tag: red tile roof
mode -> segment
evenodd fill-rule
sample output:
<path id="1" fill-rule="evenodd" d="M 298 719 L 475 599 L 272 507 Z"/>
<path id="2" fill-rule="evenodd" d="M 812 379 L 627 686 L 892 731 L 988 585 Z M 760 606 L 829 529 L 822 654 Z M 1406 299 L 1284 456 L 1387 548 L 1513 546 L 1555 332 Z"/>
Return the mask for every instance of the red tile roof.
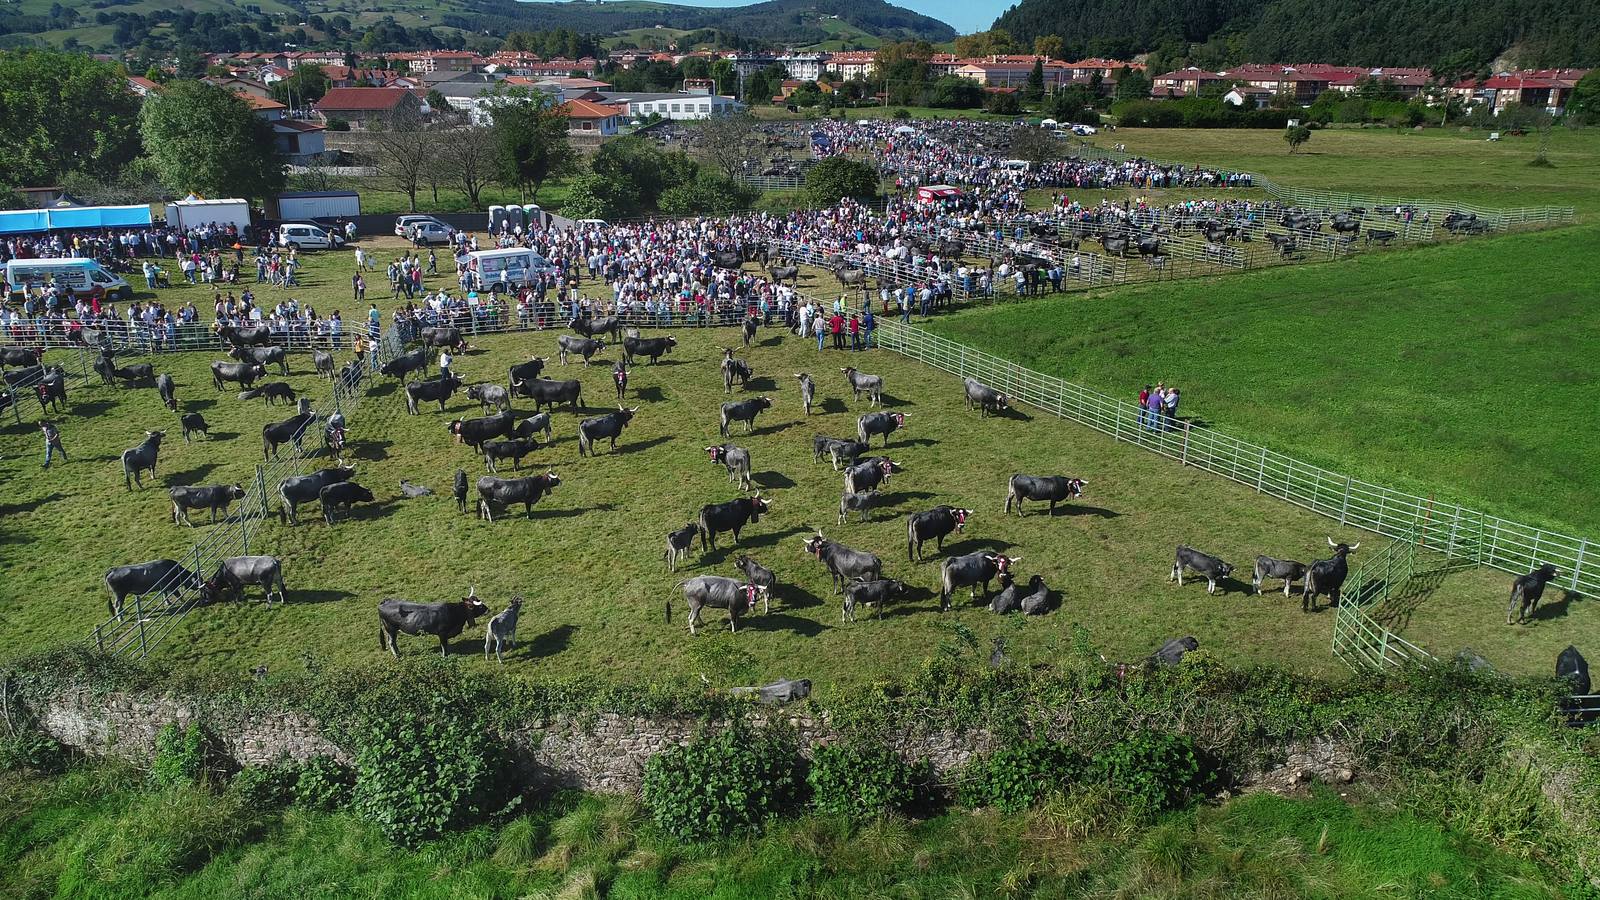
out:
<path id="1" fill-rule="evenodd" d="M 330 90 L 316 105 L 319 110 L 352 111 L 383 111 L 395 109 L 410 92 L 403 88 L 373 87 L 338 87 Z"/>
<path id="2" fill-rule="evenodd" d="M 569 118 L 582 119 L 603 119 L 625 114 L 624 110 L 618 107 L 595 103 L 580 98 L 563 102 L 558 108 L 564 112 Z"/>

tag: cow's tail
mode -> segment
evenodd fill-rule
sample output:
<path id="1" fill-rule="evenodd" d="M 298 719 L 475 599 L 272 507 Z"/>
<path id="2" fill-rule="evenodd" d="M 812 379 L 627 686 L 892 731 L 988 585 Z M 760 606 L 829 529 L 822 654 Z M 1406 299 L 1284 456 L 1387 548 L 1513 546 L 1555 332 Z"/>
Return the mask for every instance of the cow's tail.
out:
<path id="1" fill-rule="evenodd" d="M 1018 476 L 1015 473 L 1008 481 L 1008 488 L 1004 506 L 1003 514 L 1008 514 L 1010 510 L 1017 493 L 1016 480 Z M 1018 504 L 1020 509 L 1020 500 L 1017 500 Z"/>
<path id="2" fill-rule="evenodd" d="M 908 562 L 914 561 L 914 546 L 916 537 L 915 528 L 914 514 L 907 516 L 907 542 Z"/>
<path id="3" fill-rule="evenodd" d="M 587 432 L 580 426 L 578 429 L 578 439 L 580 452 L 580 456 L 592 454 L 592 444 Z"/>

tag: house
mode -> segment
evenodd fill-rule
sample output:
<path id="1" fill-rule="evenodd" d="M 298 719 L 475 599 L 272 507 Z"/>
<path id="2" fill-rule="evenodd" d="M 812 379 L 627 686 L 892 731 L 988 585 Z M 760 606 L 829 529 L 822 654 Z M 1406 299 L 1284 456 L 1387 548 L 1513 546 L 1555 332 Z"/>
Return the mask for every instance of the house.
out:
<path id="1" fill-rule="evenodd" d="M 634 93 L 614 91 L 599 91 L 608 105 L 625 106 L 630 117 L 637 119 L 658 115 L 663 118 L 677 120 L 705 119 L 715 115 L 726 115 L 744 109 L 744 104 L 730 97 L 715 95 L 693 95 L 681 93 Z"/>
<path id="2" fill-rule="evenodd" d="M 708 78 L 687 78 L 683 81 L 682 89 L 685 93 L 695 95 L 710 95 L 715 93 L 715 80 Z"/>
<path id="3" fill-rule="evenodd" d="M 252 79 L 235 76 L 201 78 L 201 80 L 214 85 L 240 94 L 262 98 L 270 98 L 270 90 L 265 83 Z"/>
<path id="4" fill-rule="evenodd" d="M 592 78 L 598 70 L 598 63 L 593 57 L 584 57 L 576 60 L 563 58 L 555 58 L 521 67 L 524 74 L 531 76 L 568 77 L 576 72 Z"/>
<path id="5" fill-rule="evenodd" d="M 394 60 L 405 61 L 412 72 L 422 74 L 441 72 L 471 72 L 481 69 L 485 63 L 475 54 L 467 51 L 426 51 L 414 53 L 394 54 L 389 57 Z"/>
<path id="6" fill-rule="evenodd" d="M 1071 81 L 1072 73 L 1063 63 L 1044 57 L 1029 55 L 1006 56 L 1002 55 L 992 55 L 988 57 L 963 60 L 961 65 L 954 69 L 955 75 L 974 81 L 986 87 L 1026 87 L 1036 64 L 1041 67 L 1046 90 L 1062 87 Z"/>
<path id="7" fill-rule="evenodd" d="M 866 79 L 870 77 L 876 66 L 876 51 L 868 50 L 864 51 L 850 51 L 834 53 L 827 59 L 826 70 L 830 73 L 836 75 L 842 80 Z"/>
<path id="8" fill-rule="evenodd" d="M 790 53 L 778 57 L 776 61 L 785 68 L 791 79 L 799 81 L 814 81 L 824 72 L 824 58 L 822 54 L 814 53 Z"/>
<path id="9" fill-rule="evenodd" d="M 1205 88 L 1212 85 L 1227 84 L 1230 80 L 1225 72 L 1214 72 L 1193 67 L 1158 74 L 1152 81 L 1152 96 L 1158 98 L 1175 98 L 1198 95 Z"/>
<path id="10" fill-rule="evenodd" d="M 934 79 L 955 73 L 958 68 L 967 61 L 947 52 L 932 55 L 927 63 L 929 77 Z"/>
<path id="11" fill-rule="evenodd" d="M 319 68 L 329 79 L 330 87 L 341 87 L 370 86 L 384 86 L 401 75 L 398 71 L 373 68 L 350 67 L 342 65 L 323 65 Z"/>
<path id="12" fill-rule="evenodd" d="M 422 102 L 413 91 L 401 88 L 381 87 L 347 87 L 331 89 L 316 105 L 317 113 L 324 123 L 334 119 L 343 120 L 358 128 L 363 127 L 372 121 L 384 119 L 399 114 L 422 114 Z"/>
<path id="13" fill-rule="evenodd" d="M 1330 79 L 1329 89 L 1347 94 L 1353 94 L 1360 88 L 1361 84 L 1369 79 L 1379 81 L 1396 91 L 1401 98 L 1410 99 L 1421 95 L 1432 82 L 1431 70 L 1423 68 L 1390 68 L 1336 67 L 1338 71 L 1334 73 Z"/>
<path id="14" fill-rule="evenodd" d="M 1106 81 L 1114 81 L 1118 72 L 1123 69 L 1141 72 L 1146 70 L 1145 64 L 1135 62 L 1101 58 L 1090 58 L 1074 62 L 1063 62 L 1062 65 L 1068 69 L 1073 80 L 1091 80 L 1096 74 Z"/>
<path id="15" fill-rule="evenodd" d="M 275 122 L 282 119 L 286 116 L 288 107 L 284 104 L 269 98 L 258 97 L 252 94 L 238 93 L 239 97 L 247 102 L 258 117 L 268 122 Z"/>
<path id="16" fill-rule="evenodd" d="M 126 80 L 130 91 L 136 96 L 142 99 L 156 93 L 161 93 L 164 89 L 162 85 L 141 76 L 128 76 Z"/>
<path id="17" fill-rule="evenodd" d="M 1235 107 L 1246 109 L 1266 109 L 1270 104 L 1276 93 L 1265 88 L 1245 86 L 1235 86 L 1222 96 L 1222 102 Z"/>
<path id="18" fill-rule="evenodd" d="M 568 133 L 585 134 L 597 134 L 601 136 L 608 136 L 616 134 L 622 119 L 627 113 L 626 107 L 607 105 L 584 100 L 573 99 L 562 103 L 558 107 L 569 119 Z"/>
<path id="19" fill-rule="evenodd" d="M 325 138 L 325 125 L 296 119 L 282 118 L 272 122 L 275 147 L 286 156 L 291 164 L 302 164 L 321 157 L 326 153 Z"/>
<path id="20" fill-rule="evenodd" d="M 1500 73 L 1482 81 L 1463 81 L 1454 86 L 1451 91 L 1470 104 L 1487 103 L 1496 116 L 1511 104 L 1545 110 L 1553 115 L 1563 112 L 1578 81 L 1588 73 L 1588 69 L 1548 69 Z"/>
<path id="21" fill-rule="evenodd" d="M 728 58 L 734 68 L 735 74 L 742 80 L 765 69 L 779 60 L 775 54 L 756 52 L 741 52 L 732 54 Z"/>

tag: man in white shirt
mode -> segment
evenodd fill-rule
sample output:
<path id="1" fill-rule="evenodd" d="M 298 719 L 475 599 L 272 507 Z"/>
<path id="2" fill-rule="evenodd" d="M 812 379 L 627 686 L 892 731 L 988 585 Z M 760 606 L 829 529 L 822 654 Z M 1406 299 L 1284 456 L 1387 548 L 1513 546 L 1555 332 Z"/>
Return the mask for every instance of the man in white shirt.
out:
<path id="1" fill-rule="evenodd" d="M 448 348 L 442 350 L 439 358 L 440 378 L 441 381 L 449 380 L 450 375 L 450 367 L 453 361 L 453 358 Z"/>

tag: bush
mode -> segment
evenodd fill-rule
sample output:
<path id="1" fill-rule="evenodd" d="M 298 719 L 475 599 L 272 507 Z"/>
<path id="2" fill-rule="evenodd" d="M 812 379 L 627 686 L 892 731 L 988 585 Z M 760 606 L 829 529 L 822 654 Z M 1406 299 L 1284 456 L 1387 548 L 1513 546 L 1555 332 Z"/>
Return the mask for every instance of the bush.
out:
<path id="1" fill-rule="evenodd" d="M 326 123 L 326 130 L 337 132 L 347 132 L 351 130 L 351 126 L 348 121 L 340 118 L 329 118 Z"/>
<path id="2" fill-rule="evenodd" d="M 198 725 L 191 723 L 188 728 L 180 731 L 176 723 L 169 723 L 157 735 L 154 756 L 149 775 L 151 782 L 162 789 L 194 784 L 204 771 L 204 745 L 203 735 Z"/>
<path id="3" fill-rule="evenodd" d="M 868 817 L 907 809 L 915 800 L 917 777 L 912 768 L 892 752 L 882 747 L 843 745 L 830 745 L 816 750 L 807 774 L 813 805 L 823 812 L 860 817 Z"/>
<path id="4" fill-rule="evenodd" d="M 359 813 L 377 825 L 392 842 L 412 846 L 439 835 L 449 828 L 469 823 L 484 813 L 499 780 L 501 757 L 480 721 L 435 698 L 426 708 L 372 715 L 358 730 L 353 805 Z"/>
<path id="5" fill-rule="evenodd" d="M 892 118 L 895 120 L 908 120 L 912 118 L 910 112 L 904 108 L 897 108 L 892 114 Z"/>
<path id="6" fill-rule="evenodd" d="M 1088 768 L 1088 777 L 1106 786 L 1128 808 L 1136 812 L 1154 813 L 1180 805 L 1204 789 L 1210 778 L 1201 761 L 1198 749 L 1190 737 L 1170 733 L 1142 730 L 1094 756 Z"/>
<path id="7" fill-rule="evenodd" d="M 244 768 L 234 775 L 228 786 L 228 792 L 234 795 L 245 808 L 256 811 L 274 809 L 285 805 L 292 799 L 296 782 L 296 773 L 292 770 L 277 766 L 257 767 L 253 766 Z"/>
<path id="8" fill-rule="evenodd" d="M 760 191 L 725 177 L 703 172 L 691 182 L 669 188 L 660 195 L 660 211 L 675 215 L 696 215 L 725 212 L 748 208 L 760 195 Z"/>
<path id="9" fill-rule="evenodd" d="M 354 776 L 350 769 L 325 756 L 318 756 L 309 760 L 299 768 L 294 786 L 294 803 L 310 809 L 328 811 L 344 808 L 350 803 L 354 781 Z"/>
<path id="10" fill-rule="evenodd" d="M 64 747 L 44 731 L 35 727 L 21 727 L 10 737 L 0 742 L 0 771 L 29 770 L 42 773 L 56 773 L 64 768 L 67 757 Z"/>
<path id="11" fill-rule="evenodd" d="M 795 804 L 798 794 L 794 749 L 768 732 L 752 733 L 741 726 L 698 737 L 687 746 L 656 755 L 647 763 L 641 793 L 656 826 L 674 837 L 691 840 L 718 837 L 762 826 Z"/>
<path id="12" fill-rule="evenodd" d="M 958 788 L 958 803 L 969 808 L 992 807 L 1006 813 L 1020 812 L 1051 795 L 1063 791 L 1084 772 L 1084 760 L 1060 742 L 1040 739 L 997 750 L 970 763 Z"/>
<path id="13" fill-rule="evenodd" d="M 989 94 L 984 104 L 987 111 L 993 114 L 1002 115 L 1018 115 L 1022 112 L 1021 102 L 1015 93 L 1002 93 Z"/>
<path id="14" fill-rule="evenodd" d="M 871 199 L 877 196 L 879 184 L 878 172 L 873 165 L 842 156 L 834 156 L 823 160 L 806 172 L 804 181 L 805 191 L 808 202 L 817 207 L 831 206 L 846 197 L 861 199 Z"/>

